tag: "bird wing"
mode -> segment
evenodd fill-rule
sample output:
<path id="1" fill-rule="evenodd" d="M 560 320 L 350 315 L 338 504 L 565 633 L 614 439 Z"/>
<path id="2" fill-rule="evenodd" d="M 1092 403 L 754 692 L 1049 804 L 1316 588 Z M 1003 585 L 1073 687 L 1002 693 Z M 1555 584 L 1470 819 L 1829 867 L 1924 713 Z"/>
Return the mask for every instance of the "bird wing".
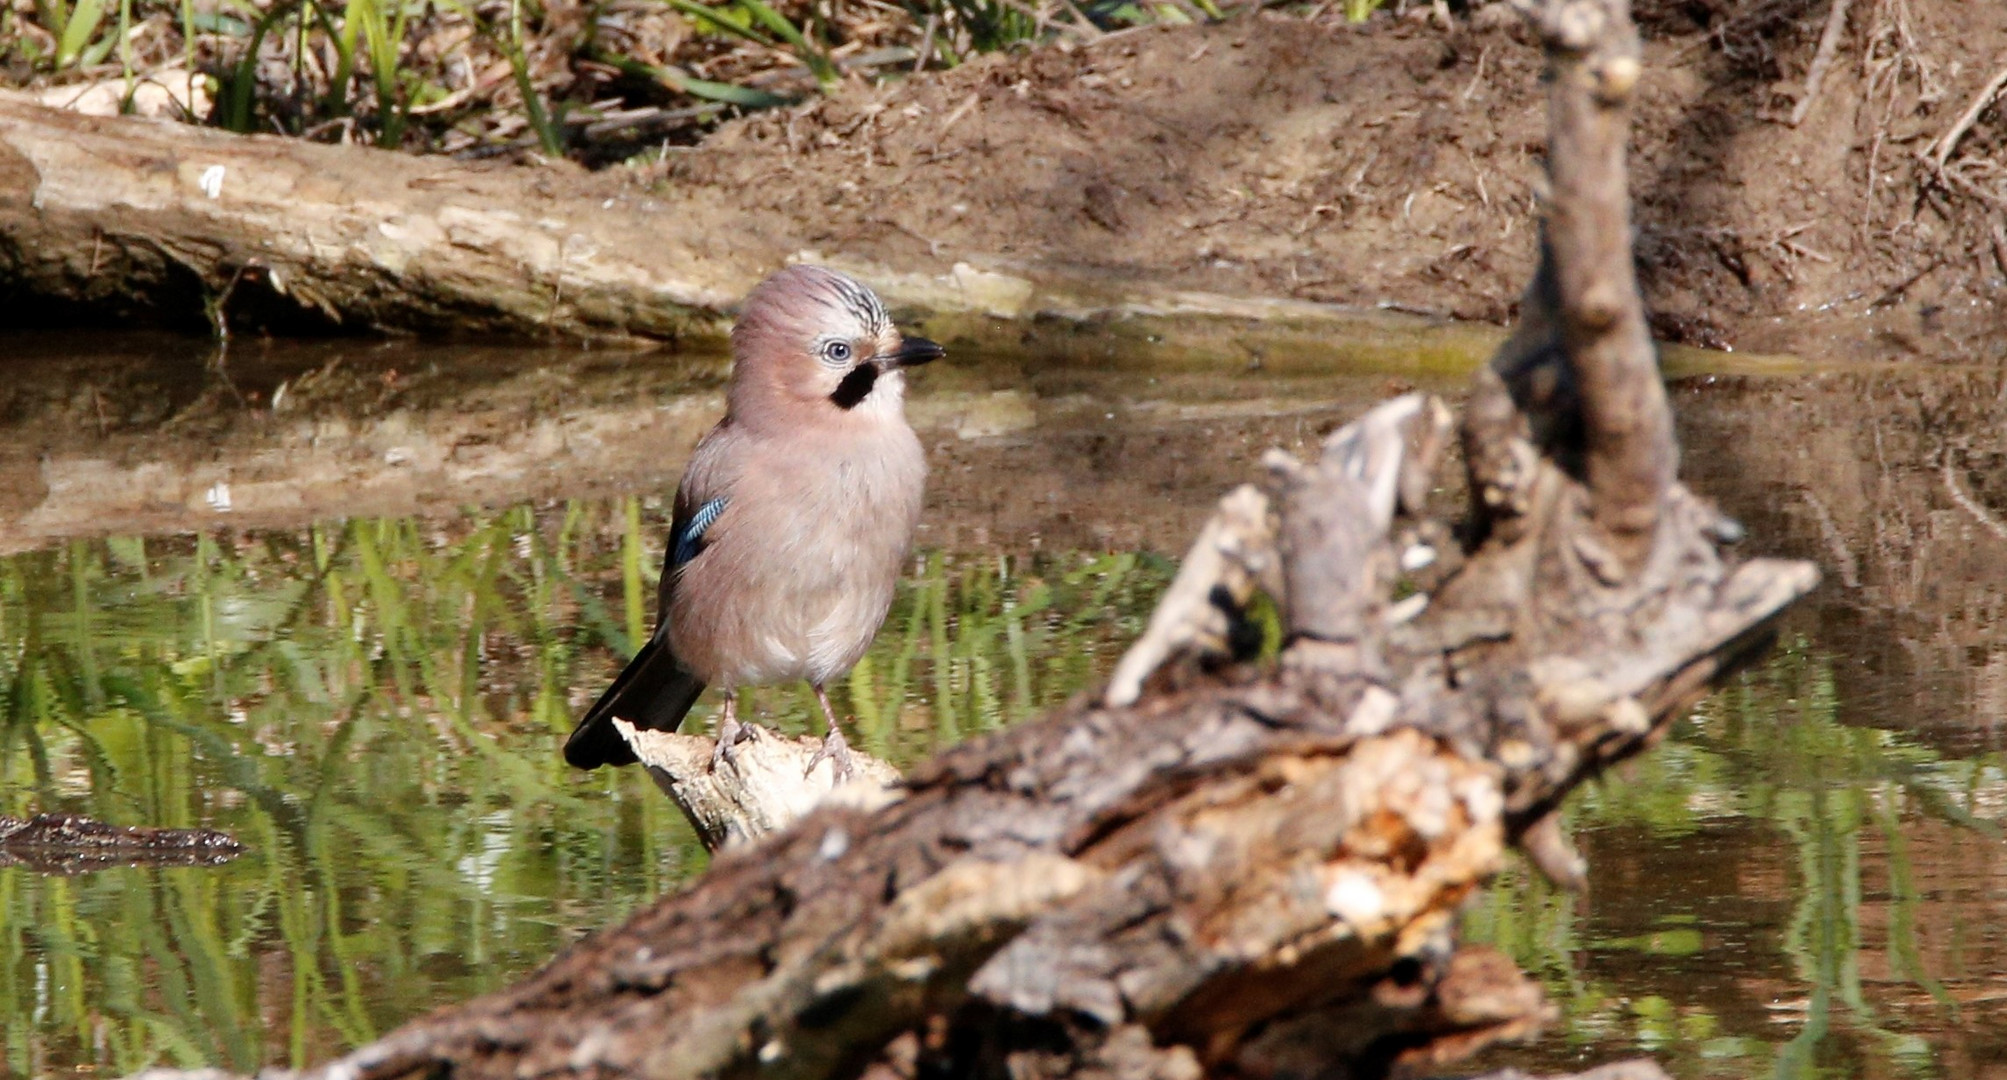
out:
<path id="1" fill-rule="evenodd" d="M 686 514 L 681 515 L 673 522 L 666 558 L 668 570 L 672 572 L 679 570 L 697 556 L 704 548 L 704 534 L 724 510 L 729 500 L 727 496 L 718 496 L 705 501 Z"/>
<path id="2" fill-rule="evenodd" d="M 698 444 L 678 488 L 674 502 L 671 528 L 658 590 L 658 638 L 666 632 L 670 602 L 680 571 L 706 549 L 706 534 L 730 503 L 729 490 L 735 478 L 732 470 L 736 457 L 731 448 L 745 437 L 728 415 L 710 430 Z"/>
<path id="3" fill-rule="evenodd" d="M 703 682 L 685 669 L 667 646 L 670 602 L 680 570 L 703 552 L 705 534 L 725 510 L 737 457 L 731 447 L 743 436 L 726 417 L 700 441 L 676 494 L 668 547 L 658 593 L 658 621 L 656 630 L 578 723 L 563 749 L 569 763 L 583 769 L 634 763 L 635 753 L 612 725 L 614 717 L 622 717 L 644 730 L 674 731 L 705 688 Z"/>

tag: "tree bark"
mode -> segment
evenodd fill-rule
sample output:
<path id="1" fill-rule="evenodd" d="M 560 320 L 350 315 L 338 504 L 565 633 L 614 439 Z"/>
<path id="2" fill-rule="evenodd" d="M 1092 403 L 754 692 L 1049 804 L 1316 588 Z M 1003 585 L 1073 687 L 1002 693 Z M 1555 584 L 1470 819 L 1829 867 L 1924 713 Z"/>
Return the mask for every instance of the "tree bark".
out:
<path id="1" fill-rule="evenodd" d="M 1634 571 L 1653 547 L 1661 504 L 1678 472 L 1678 456 L 1665 395 L 1635 276 L 1625 150 L 1630 102 L 1641 73 L 1638 38 L 1626 5 L 1512 0 L 1537 29 L 1547 50 L 1550 118 L 1549 194 L 1540 261 L 1513 339 L 1492 366 L 1499 379 L 1481 378 L 1471 413 L 1483 419 L 1492 451 L 1504 446 L 1496 426 L 1504 413 L 1493 400 L 1505 384 L 1532 426 L 1536 444 L 1584 476 L 1617 568 Z M 1498 462 L 1472 454 L 1474 490 L 1482 496 Z M 1480 502 L 1480 514 L 1501 497 L 1494 491 Z"/>
<path id="2" fill-rule="evenodd" d="M 515 988 L 430 1016 L 313 1073 L 343 1080 L 454 1076 L 1071 1077 L 1297 1073 L 1365 1077 L 1446 1065 L 1495 1040 L 1533 1033 L 1553 1015 L 1536 986 L 1497 953 L 1459 946 L 1457 914 L 1518 842 L 1559 878 L 1580 872 L 1551 815 L 1583 779 L 1650 746 L 1711 684 L 1760 653 L 1777 616 L 1817 582 L 1810 564 L 1727 557 L 1739 529 L 1673 480 L 1677 453 L 1631 276 L 1622 163 L 1623 99 L 1637 76 L 1624 0 L 1525 0 L 1554 68 L 1552 167 L 1556 179 L 1548 248 L 1519 332 L 1481 376 L 1462 433 L 1473 497 L 1471 529 L 1429 518 L 1422 504 L 1450 431 L 1446 409 L 1419 395 L 1390 401 L 1332 435 L 1314 463 L 1271 452 L 1266 487 L 1235 492 L 1209 528 L 1108 695 L 943 753 L 906 776 L 901 798 L 874 809 L 826 805 L 760 843 L 721 855 L 703 879 L 565 953 Z M 1277 664 L 1244 663 L 1246 604 L 1257 586 L 1273 591 L 1289 634 Z"/>
<path id="3" fill-rule="evenodd" d="M 1815 576 L 1805 564 L 1755 561 L 1733 569 L 1707 557 L 1712 545 L 1688 527 L 1690 573 L 1629 591 L 1629 634 L 1519 661 L 1486 633 L 1468 634 L 1447 660 L 1423 658 L 1466 621 L 1423 615 L 1394 634 L 1392 607 L 1377 618 L 1387 655 L 1304 633 L 1272 673 L 1180 671 L 1196 655 L 1184 644 L 1131 708 L 1090 704 L 951 750 L 908 775 L 903 799 L 875 811 L 828 806 L 762 844 L 721 856 L 701 882 L 570 951 L 519 987 L 419 1021 L 315 1074 L 348 1078 L 455 1075 L 832 1076 L 950 1074 L 1072 1075 L 1118 1070 L 1156 1076 L 1320 1065 L 1353 1076 L 1455 1059 L 1496 1038 L 1528 1033 L 1550 1015 L 1536 988 L 1496 955 L 1456 947 L 1457 908 L 1499 867 L 1505 847 L 1586 776 L 1649 745 L 1712 678 L 1752 656 L 1764 628 Z M 1399 419 L 1427 413 L 1407 398 L 1335 436 L 1317 482 L 1377 459 L 1335 503 L 1371 507 L 1401 463 Z M 1564 475 L 1543 465 L 1545 523 L 1518 546 L 1482 551 L 1459 572 L 1510 583 L 1492 564 L 1569 561 L 1572 536 L 1596 526 Z M 1387 550 L 1378 514 L 1345 519 L 1285 497 L 1283 536 L 1295 511 L 1352 531 L 1359 541 L 1310 551 Z M 1543 611 L 1604 610 L 1606 595 L 1557 596 Z M 1686 527 L 1706 519 L 1697 503 L 1677 499 L 1665 517 Z M 1371 453 L 1346 453 L 1363 430 L 1383 433 Z"/>

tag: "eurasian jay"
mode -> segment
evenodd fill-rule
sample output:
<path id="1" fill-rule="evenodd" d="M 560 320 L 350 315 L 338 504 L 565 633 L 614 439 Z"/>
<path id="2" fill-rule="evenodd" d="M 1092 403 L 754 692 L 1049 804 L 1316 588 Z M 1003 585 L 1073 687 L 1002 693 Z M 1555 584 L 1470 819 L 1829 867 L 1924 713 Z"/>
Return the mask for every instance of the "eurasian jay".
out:
<path id="1" fill-rule="evenodd" d="M 829 728 L 819 759 L 833 757 L 840 775 L 849 772 L 848 747 L 825 693 L 826 683 L 847 673 L 864 654 L 886 616 L 918 523 L 927 468 L 923 449 L 904 415 L 905 368 L 941 358 L 944 349 L 928 340 L 900 335 L 874 292 L 839 272 L 798 264 L 773 274 L 750 292 L 731 335 L 733 362 L 725 415 L 700 441 L 678 487 L 658 599 L 658 625 L 652 636 L 580 721 L 563 748 L 567 761 L 582 769 L 633 763 L 637 758 L 611 722 L 621 716 L 642 729 L 675 730 L 708 684 L 726 693 L 713 763 L 726 759 L 744 731 L 736 717 L 738 688 L 801 679 L 811 683 Z"/>

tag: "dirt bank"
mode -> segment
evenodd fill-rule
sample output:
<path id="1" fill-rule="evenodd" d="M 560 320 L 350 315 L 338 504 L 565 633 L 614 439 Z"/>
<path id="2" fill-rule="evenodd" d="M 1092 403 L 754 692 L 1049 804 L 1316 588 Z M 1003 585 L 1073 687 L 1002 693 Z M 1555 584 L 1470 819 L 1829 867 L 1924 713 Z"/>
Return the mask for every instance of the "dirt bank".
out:
<path id="1" fill-rule="evenodd" d="M 744 208 L 752 236 L 774 247 L 942 274 L 958 261 L 1123 282 L 1142 277 L 1180 288 L 1370 305 L 1392 304 L 1496 322 L 1507 318 L 1532 264 L 1535 237 L 1528 221 L 1544 138 L 1536 54 L 1514 16 L 1494 8 L 1450 26 L 1382 18 L 1364 26 L 1275 15 L 1117 35 L 1088 47 L 991 57 L 949 73 L 744 120 L 647 177 L 600 177 Z M 1633 146 L 1640 256 L 1659 333 L 1682 340 L 1767 350 L 1841 348 L 1851 354 L 2001 355 L 1988 341 L 2007 248 L 1993 239 L 2007 194 L 1990 156 L 2007 144 L 2007 104 L 1983 110 L 1948 155 L 1944 179 L 1916 156 L 1951 128 L 2007 55 L 2007 5 L 1956 0 L 1856 0 L 1821 88 L 1798 127 L 1789 125 L 1829 9 L 1815 1 L 1639 3 L 1649 42 Z"/>

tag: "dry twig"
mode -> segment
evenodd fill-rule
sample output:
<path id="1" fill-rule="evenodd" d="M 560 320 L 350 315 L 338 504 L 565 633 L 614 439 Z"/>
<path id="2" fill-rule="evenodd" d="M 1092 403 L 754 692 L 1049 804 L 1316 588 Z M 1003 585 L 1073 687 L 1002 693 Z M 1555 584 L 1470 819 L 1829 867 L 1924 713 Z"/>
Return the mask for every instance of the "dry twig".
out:
<path id="1" fill-rule="evenodd" d="M 1791 114 L 1790 122 L 1793 127 L 1800 125 L 1808 114 L 1818 95 L 1824 79 L 1836 54 L 1845 26 L 1850 0 L 1832 0 L 1832 5 L 1813 60 L 1809 68 L 1804 89 Z"/>
<path id="2" fill-rule="evenodd" d="M 1924 149 L 1923 154 L 1936 172 L 1942 173 L 1949 158 L 1959 143 L 1981 115 L 2007 87 L 2007 67 L 2003 67 L 1994 75 L 1943 135 Z"/>

